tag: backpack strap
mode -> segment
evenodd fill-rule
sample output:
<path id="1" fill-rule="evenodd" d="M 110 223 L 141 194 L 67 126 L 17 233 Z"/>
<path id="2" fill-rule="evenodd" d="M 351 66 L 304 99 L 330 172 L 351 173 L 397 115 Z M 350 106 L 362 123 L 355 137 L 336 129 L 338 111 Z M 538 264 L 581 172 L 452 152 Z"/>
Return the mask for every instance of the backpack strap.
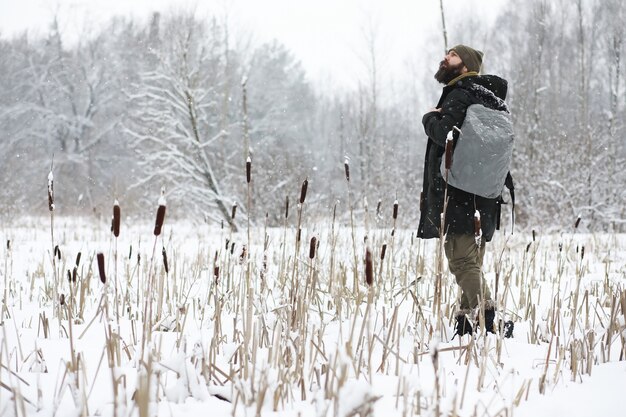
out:
<path id="1" fill-rule="evenodd" d="M 510 194 L 512 205 L 512 233 L 513 235 L 515 220 L 515 196 L 513 179 L 511 175 L 510 171 L 509 171 L 506 176 L 505 183 L 506 188 L 508 188 Z"/>

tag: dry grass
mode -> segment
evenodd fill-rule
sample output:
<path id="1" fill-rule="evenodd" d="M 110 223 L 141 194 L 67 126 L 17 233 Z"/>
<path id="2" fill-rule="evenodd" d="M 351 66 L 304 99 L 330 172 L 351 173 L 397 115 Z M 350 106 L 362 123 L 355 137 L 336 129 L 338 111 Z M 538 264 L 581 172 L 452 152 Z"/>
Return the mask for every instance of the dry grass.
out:
<path id="1" fill-rule="evenodd" d="M 383 219 L 377 206 L 378 228 L 370 228 L 364 217 L 359 228 L 353 211 L 348 229 L 337 225 L 335 210 L 328 222 L 308 223 L 304 210 L 308 181 L 302 184 L 295 226 L 289 226 L 288 198 L 285 204 L 285 224 L 281 229 L 249 228 L 246 235 L 220 229 L 186 229 L 165 224 L 165 203 L 158 206 L 152 253 L 144 253 L 141 243 L 150 227 L 120 227 L 119 204 L 114 205 L 113 232 L 80 230 L 70 220 L 56 232 L 64 237 L 49 262 L 26 256 L 27 244 L 13 237 L 5 252 L 2 341 L 0 345 L 0 411 L 30 416 L 46 407 L 41 398 L 53 398 L 54 410 L 88 416 L 98 410 L 107 415 L 152 415 L 160 404 L 176 404 L 190 397 L 202 402 L 214 397 L 229 400 L 232 414 L 288 410 L 298 401 L 314 402 L 321 415 L 372 415 L 379 402 L 398 415 L 465 415 L 477 410 L 479 415 L 510 415 L 513 408 L 564 380 L 582 380 L 597 364 L 625 359 L 626 294 L 624 280 L 624 237 L 583 235 L 500 237 L 489 246 L 484 269 L 492 287 L 496 281 L 499 318 L 516 321 L 515 339 L 479 334 L 450 342 L 452 313 L 456 309 L 457 289 L 440 256 L 437 241 L 423 242 L 399 227 L 398 202 L 394 202 L 390 218 Z M 510 378 L 507 361 L 528 365 L 517 380 Z M 10 266 L 17 252 L 31 262 L 17 272 Z M 527 361 L 510 356 L 522 346 L 534 346 Z M 58 363 L 49 363 L 55 341 L 64 343 Z M 373 388 L 379 381 L 394 381 L 388 391 Z M 67 271 L 67 280 L 48 282 L 59 271 Z M 129 248 L 129 257 L 117 257 L 118 238 L 120 248 Z M 161 246 L 162 263 L 155 260 L 156 244 Z M 100 349 L 90 346 L 89 339 L 101 340 Z M 380 256 L 373 256 L 371 248 L 380 248 Z M 36 382 L 42 379 L 55 382 L 48 385 Z"/>

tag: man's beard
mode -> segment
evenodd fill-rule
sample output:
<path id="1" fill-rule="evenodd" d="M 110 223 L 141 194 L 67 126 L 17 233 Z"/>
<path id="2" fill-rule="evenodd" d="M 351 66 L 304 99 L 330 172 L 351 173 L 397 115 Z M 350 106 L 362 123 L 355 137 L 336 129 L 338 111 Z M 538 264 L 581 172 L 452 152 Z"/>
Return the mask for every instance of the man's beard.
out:
<path id="1" fill-rule="evenodd" d="M 451 81 L 457 77 L 462 74 L 462 69 L 465 65 L 461 62 L 455 66 L 448 66 L 445 61 L 441 61 L 439 68 L 434 77 L 439 83 L 446 85 Z"/>

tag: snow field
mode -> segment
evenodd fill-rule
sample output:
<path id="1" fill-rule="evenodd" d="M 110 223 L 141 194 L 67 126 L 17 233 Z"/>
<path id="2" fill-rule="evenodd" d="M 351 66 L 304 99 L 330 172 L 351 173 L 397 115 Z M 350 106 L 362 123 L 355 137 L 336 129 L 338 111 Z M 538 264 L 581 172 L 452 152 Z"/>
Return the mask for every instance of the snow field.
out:
<path id="1" fill-rule="evenodd" d="M 29 218 L 3 229 L 7 244 L 3 249 L 0 288 L 3 301 L 0 339 L 0 416 L 104 415 L 109 416 L 183 416 L 209 412 L 213 415 L 311 416 L 500 415 L 591 415 L 619 415 L 620 382 L 626 377 L 625 351 L 626 327 L 626 236 L 567 233 L 544 236 L 537 234 L 498 235 L 488 246 L 483 269 L 493 295 L 498 278 L 498 317 L 515 322 L 514 339 L 479 332 L 453 340 L 453 317 L 458 293 L 454 278 L 437 264 L 437 242 L 416 240 L 411 230 L 372 229 L 341 227 L 329 221 L 303 228 L 299 244 L 294 228 L 256 228 L 234 234 L 224 229 L 165 222 L 162 235 L 155 238 L 152 225 L 122 225 L 120 237 L 114 240 L 107 224 L 73 219 L 55 218 L 54 243 L 51 238 L 49 221 Z M 373 286 L 365 284 L 365 247 L 372 252 Z M 96 252 L 105 254 L 106 284 L 101 283 L 96 262 Z M 75 282 L 68 281 L 80 253 Z M 315 257 L 311 258 L 310 238 L 316 237 Z M 442 286 L 438 303 L 435 289 L 438 278 Z M 163 248 L 168 260 L 168 273 L 164 269 Z M 56 244 L 61 250 L 51 262 Z M 385 258 L 381 260 L 381 248 L 386 244 Z M 63 295 L 64 305 L 52 295 Z"/>

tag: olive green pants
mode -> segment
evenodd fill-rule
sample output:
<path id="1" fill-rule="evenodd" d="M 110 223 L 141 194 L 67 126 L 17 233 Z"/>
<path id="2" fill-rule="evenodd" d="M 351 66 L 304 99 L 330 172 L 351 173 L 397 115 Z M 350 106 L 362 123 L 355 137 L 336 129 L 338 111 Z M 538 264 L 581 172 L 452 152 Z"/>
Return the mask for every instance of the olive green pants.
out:
<path id="1" fill-rule="evenodd" d="M 460 309 L 465 310 L 475 308 L 478 304 L 479 297 L 486 301 L 491 299 L 491 295 L 482 274 L 482 266 L 485 250 L 485 240 L 483 239 L 480 246 L 476 245 L 474 236 L 470 235 L 459 235 L 457 236 L 448 236 L 444 244 L 445 252 L 448 262 L 450 272 L 455 276 L 457 284 L 461 287 L 461 302 Z M 481 283 L 483 287 L 483 292 L 481 295 Z"/>

